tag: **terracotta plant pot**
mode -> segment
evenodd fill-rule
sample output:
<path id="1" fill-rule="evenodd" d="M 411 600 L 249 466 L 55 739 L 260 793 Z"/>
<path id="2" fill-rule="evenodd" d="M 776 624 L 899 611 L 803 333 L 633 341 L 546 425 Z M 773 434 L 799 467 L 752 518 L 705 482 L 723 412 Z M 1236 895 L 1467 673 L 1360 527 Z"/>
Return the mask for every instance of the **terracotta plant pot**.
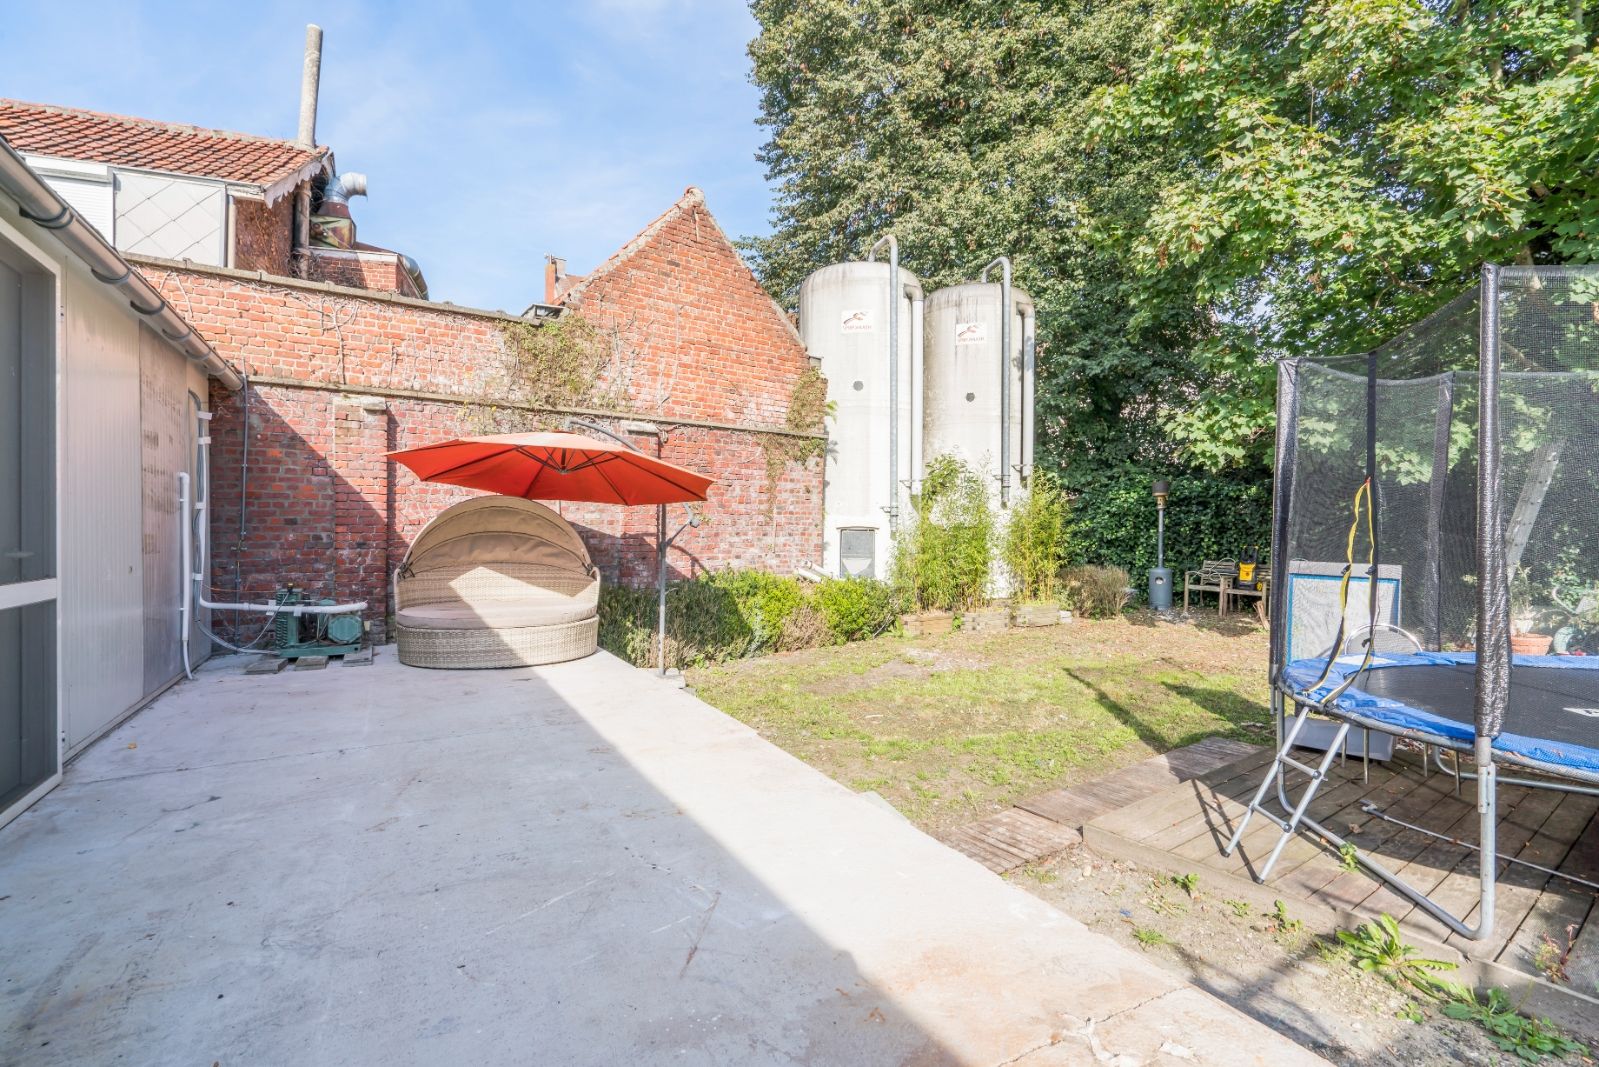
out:
<path id="1" fill-rule="evenodd" d="M 953 614 L 949 612 L 939 612 L 935 611 L 903 615 L 901 620 L 904 633 L 908 636 L 921 636 L 950 633 L 953 627 Z"/>
<path id="2" fill-rule="evenodd" d="M 1531 633 L 1516 633 L 1510 637 L 1511 652 L 1516 655 L 1539 656 L 1548 654 L 1553 642 L 1553 635 Z"/>

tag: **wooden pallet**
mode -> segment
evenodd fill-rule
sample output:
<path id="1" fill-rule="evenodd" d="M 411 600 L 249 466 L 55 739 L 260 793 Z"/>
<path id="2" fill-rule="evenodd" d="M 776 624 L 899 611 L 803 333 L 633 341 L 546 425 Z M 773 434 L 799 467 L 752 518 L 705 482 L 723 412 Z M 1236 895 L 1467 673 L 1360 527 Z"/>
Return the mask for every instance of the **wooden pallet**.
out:
<path id="1" fill-rule="evenodd" d="M 1086 783 L 1025 798 L 1010 809 L 947 833 L 944 842 L 1000 874 L 1043 859 L 1081 841 L 1083 825 L 1094 817 L 1110 812 L 1243 758 L 1248 758 L 1260 751 L 1253 746 L 1220 738 L 1208 738 L 1198 743 L 1131 765 Z"/>

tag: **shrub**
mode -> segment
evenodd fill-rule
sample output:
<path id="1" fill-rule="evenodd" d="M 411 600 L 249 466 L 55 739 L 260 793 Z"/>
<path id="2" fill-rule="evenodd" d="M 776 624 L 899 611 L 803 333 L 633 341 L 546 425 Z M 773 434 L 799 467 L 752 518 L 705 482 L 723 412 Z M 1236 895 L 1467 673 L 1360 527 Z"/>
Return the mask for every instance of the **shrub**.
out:
<path id="1" fill-rule="evenodd" d="M 1180 576 L 1183 569 L 1197 569 L 1205 559 L 1238 558 L 1240 553 L 1257 544 L 1265 554 L 1270 544 L 1271 482 L 1266 475 L 1249 480 L 1211 475 L 1179 474 L 1172 476 L 1166 516 L 1166 564 Z M 1118 564 L 1139 575 L 1156 564 L 1156 507 L 1150 490 L 1154 474 L 1120 474 L 1078 487 L 1068 525 L 1067 563 L 1105 562 Z"/>
<path id="2" fill-rule="evenodd" d="M 893 562 L 893 579 L 908 606 L 923 610 L 969 610 L 987 602 L 995 526 L 984 479 L 957 459 L 945 455 L 931 460 L 908 528 L 900 535 Z"/>
<path id="3" fill-rule="evenodd" d="M 831 643 L 840 644 L 871 637 L 884 632 L 897 623 L 899 601 L 891 587 L 884 583 L 861 578 L 823 580 L 812 592 L 811 601 L 822 617 Z"/>
<path id="4" fill-rule="evenodd" d="M 731 607 L 748 633 L 749 650 L 744 655 L 775 651 L 780 645 L 786 620 L 807 597 L 804 588 L 798 579 L 750 569 L 730 569 L 715 573 L 705 580 L 731 597 Z"/>
<path id="5" fill-rule="evenodd" d="M 636 589 L 602 582 L 598 608 L 599 629 L 598 640 L 600 647 L 636 666 L 646 666 L 655 664 L 655 631 L 657 604 L 654 589 Z"/>
<path id="6" fill-rule="evenodd" d="M 779 651 L 791 651 L 817 647 L 832 643 L 832 635 L 826 617 L 812 599 L 805 599 L 785 618 L 778 646 Z"/>
<path id="7" fill-rule="evenodd" d="M 1049 600 L 1057 595 L 1061 567 L 1065 560 L 1067 548 L 1066 537 L 1067 508 L 1065 498 L 1054 479 L 1046 474 L 1038 474 L 1022 497 L 1012 506 L 1003 539 L 1002 558 L 1010 578 L 1012 594 L 1019 603 L 1034 603 Z"/>
<path id="8" fill-rule="evenodd" d="M 884 632 L 897 619 L 897 603 L 890 586 L 870 579 L 828 580 L 813 587 L 797 579 L 755 570 L 730 569 L 671 584 L 668 589 L 667 665 L 680 667 L 857 640 Z M 658 609 L 655 589 L 636 589 L 604 584 L 599 607 L 599 645 L 638 667 L 657 664 L 655 629 Z"/>
<path id="9" fill-rule="evenodd" d="M 668 635 L 679 647 L 677 665 L 724 661 L 753 654 L 760 649 L 759 622 L 745 613 L 756 597 L 753 589 L 742 582 L 736 572 L 721 572 L 670 584 L 668 591 Z"/>
<path id="10" fill-rule="evenodd" d="M 1129 575 L 1123 568 L 1111 566 L 1077 566 L 1065 573 L 1066 599 L 1074 611 L 1086 618 L 1109 618 L 1120 614 L 1129 600 Z"/>

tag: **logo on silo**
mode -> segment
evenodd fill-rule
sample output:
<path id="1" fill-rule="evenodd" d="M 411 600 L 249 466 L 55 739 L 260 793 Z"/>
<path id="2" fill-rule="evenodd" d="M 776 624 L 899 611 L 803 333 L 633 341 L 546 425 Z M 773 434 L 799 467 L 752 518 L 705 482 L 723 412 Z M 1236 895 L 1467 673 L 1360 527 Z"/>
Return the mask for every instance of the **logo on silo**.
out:
<path id="1" fill-rule="evenodd" d="M 955 344 L 959 345 L 970 344 L 981 344 L 986 342 L 986 325 L 981 322 L 956 322 L 955 327 Z"/>
<path id="2" fill-rule="evenodd" d="M 869 311 L 864 309 L 856 309 L 854 310 L 843 310 L 841 317 L 841 328 L 843 333 L 871 332 L 873 328 Z"/>

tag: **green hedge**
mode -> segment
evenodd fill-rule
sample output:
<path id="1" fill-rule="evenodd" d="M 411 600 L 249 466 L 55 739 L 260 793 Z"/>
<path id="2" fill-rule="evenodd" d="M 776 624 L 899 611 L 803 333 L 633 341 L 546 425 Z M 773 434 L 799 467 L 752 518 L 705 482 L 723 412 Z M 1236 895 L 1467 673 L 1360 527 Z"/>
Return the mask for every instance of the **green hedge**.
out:
<path id="1" fill-rule="evenodd" d="M 1166 566 L 1175 572 L 1196 568 L 1206 559 L 1236 558 L 1258 545 L 1263 559 L 1270 545 L 1271 487 L 1269 478 L 1252 481 L 1194 475 L 1172 475 L 1166 518 Z M 1072 505 L 1069 543 L 1072 562 L 1121 566 L 1130 571 L 1134 587 L 1143 587 L 1142 575 L 1156 564 L 1156 506 L 1151 490 L 1153 476 L 1126 475 L 1082 487 Z"/>
<path id="2" fill-rule="evenodd" d="M 731 569 L 673 583 L 668 588 L 668 663 L 678 667 L 761 655 L 776 651 L 843 643 L 874 636 L 896 626 L 900 605 L 888 584 L 867 579 L 829 579 L 815 584 L 760 571 Z M 599 641 L 603 648 L 641 667 L 656 663 L 655 629 L 657 614 L 656 590 L 604 585 L 601 590 Z"/>

